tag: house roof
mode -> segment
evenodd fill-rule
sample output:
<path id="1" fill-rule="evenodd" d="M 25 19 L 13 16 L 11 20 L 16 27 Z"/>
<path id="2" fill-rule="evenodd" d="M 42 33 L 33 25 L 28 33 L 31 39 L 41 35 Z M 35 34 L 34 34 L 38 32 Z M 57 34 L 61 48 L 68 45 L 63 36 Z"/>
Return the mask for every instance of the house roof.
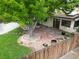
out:
<path id="1" fill-rule="evenodd" d="M 62 18 L 66 19 L 75 20 L 77 18 L 79 18 L 79 15 L 78 14 L 74 15 L 69 15 L 59 14 L 61 15 L 56 15 L 55 18 L 59 18 L 62 19 Z"/>

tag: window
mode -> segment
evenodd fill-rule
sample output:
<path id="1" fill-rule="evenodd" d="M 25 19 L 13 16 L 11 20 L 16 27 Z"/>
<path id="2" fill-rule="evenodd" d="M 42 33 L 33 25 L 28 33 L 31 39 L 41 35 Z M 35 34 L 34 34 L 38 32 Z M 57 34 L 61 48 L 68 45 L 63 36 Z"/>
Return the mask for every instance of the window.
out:
<path id="1" fill-rule="evenodd" d="M 77 21 L 75 21 L 75 23 L 74 27 L 78 27 L 79 25 L 79 20 Z"/>
<path id="2" fill-rule="evenodd" d="M 71 21 L 63 20 L 62 21 L 62 26 L 70 27 L 71 23 Z"/>

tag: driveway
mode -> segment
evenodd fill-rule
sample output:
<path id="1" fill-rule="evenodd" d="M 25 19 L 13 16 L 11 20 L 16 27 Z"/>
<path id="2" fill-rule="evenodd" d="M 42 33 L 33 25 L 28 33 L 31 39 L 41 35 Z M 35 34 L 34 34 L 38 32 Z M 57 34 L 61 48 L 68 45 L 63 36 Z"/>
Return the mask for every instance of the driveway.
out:
<path id="1" fill-rule="evenodd" d="M 76 49 L 72 50 L 65 55 L 59 58 L 60 59 L 79 59 L 79 47 L 77 48 Z"/>

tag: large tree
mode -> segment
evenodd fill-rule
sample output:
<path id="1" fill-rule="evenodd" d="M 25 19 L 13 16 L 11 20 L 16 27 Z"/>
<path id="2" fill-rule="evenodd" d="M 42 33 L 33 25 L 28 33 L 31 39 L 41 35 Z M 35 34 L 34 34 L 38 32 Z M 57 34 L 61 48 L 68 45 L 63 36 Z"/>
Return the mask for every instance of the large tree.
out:
<path id="1" fill-rule="evenodd" d="M 21 26 L 22 27 L 26 25 L 27 24 L 28 25 L 32 25 L 38 23 L 36 22 L 41 22 L 45 21 L 45 19 L 53 14 L 54 16 L 55 10 L 55 9 L 62 10 L 64 13 L 65 11 L 65 15 L 66 14 L 70 13 L 79 2 L 79 0 L 73 0 L 68 2 L 67 0 L 0 0 L 0 19 L 4 21 L 4 22 L 8 22 L 13 21 L 18 22 Z"/>

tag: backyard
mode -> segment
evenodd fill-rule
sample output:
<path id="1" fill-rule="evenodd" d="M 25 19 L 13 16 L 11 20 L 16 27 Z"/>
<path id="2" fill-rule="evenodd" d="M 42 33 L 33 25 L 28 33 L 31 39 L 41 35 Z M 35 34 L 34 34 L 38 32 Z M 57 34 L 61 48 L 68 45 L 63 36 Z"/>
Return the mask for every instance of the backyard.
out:
<path id="1" fill-rule="evenodd" d="M 69 51 L 75 48 L 79 45 L 79 39 L 78 41 L 79 35 L 79 34 L 74 32 L 79 32 L 78 28 L 79 26 L 79 0 L 0 0 L 0 59 L 57 59 Z"/>
<path id="2" fill-rule="evenodd" d="M 18 38 L 21 34 L 21 29 L 15 29 L 15 30 L 6 34 L 2 35 L 0 35 L 0 59 L 19 59 L 24 56 L 30 53 L 31 51 L 31 49 L 21 46 L 17 43 L 17 40 Z"/>

